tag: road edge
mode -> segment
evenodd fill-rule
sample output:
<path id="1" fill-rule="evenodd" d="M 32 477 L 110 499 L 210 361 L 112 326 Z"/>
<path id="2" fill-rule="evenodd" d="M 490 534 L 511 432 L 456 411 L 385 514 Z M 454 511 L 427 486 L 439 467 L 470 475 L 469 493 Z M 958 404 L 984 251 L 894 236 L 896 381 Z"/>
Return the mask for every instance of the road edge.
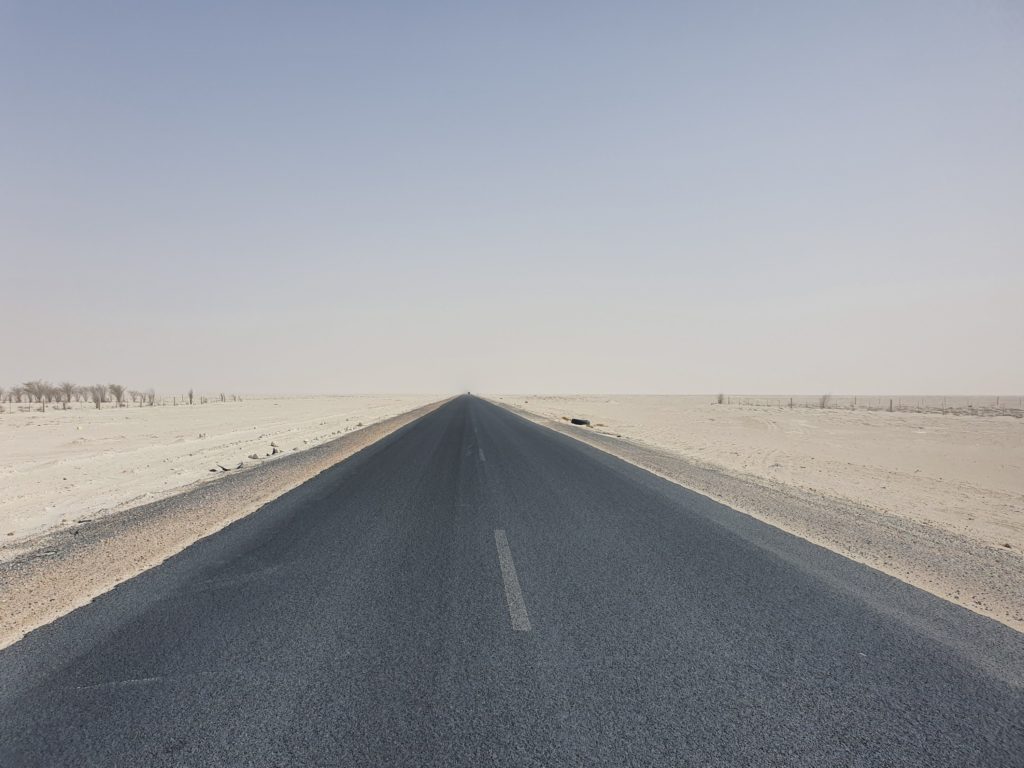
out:
<path id="1" fill-rule="evenodd" d="M 34 629 L 54 621 L 120 584 L 159 564 L 198 541 L 247 516 L 291 490 L 448 403 L 449 397 L 389 418 L 314 447 L 205 482 L 158 501 L 120 511 L 82 525 L 54 530 L 33 539 L 25 550 L 0 564 L 0 650 L 13 644 Z"/>
<path id="2" fill-rule="evenodd" d="M 626 438 L 551 419 L 488 397 L 487 401 L 533 423 L 572 438 L 762 522 L 872 568 L 957 605 L 997 621 L 1019 632 L 1024 632 L 1024 558 L 1012 551 L 998 549 L 939 527 L 885 513 L 850 501 L 730 472 L 716 465 L 701 462 Z"/>

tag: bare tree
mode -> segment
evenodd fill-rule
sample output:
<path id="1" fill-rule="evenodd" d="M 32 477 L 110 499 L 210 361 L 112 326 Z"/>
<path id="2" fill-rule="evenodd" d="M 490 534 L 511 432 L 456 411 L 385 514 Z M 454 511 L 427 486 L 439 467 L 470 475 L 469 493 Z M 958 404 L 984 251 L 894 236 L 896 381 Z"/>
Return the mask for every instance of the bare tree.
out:
<path id="1" fill-rule="evenodd" d="M 104 385 L 93 385 L 88 388 L 89 395 L 92 401 L 95 405 L 97 409 L 101 409 L 102 404 L 106 398 L 107 392 L 107 387 Z"/>
<path id="2" fill-rule="evenodd" d="M 156 393 L 151 387 L 145 394 L 147 404 L 151 407 L 155 405 Z"/>
<path id="3" fill-rule="evenodd" d="M 28 395 L 30 404 L 34 400 L 40 403 L 43 411 L 45 412 L 45 408 L 47 392 L 49 385 L 40 380 L 36 380 L 23 383 L 23 390 Z"/>
<path id="4" fill-rule="evenodd" d="M 724 400 L 724 394 L 720 392 L 717 396 L 717 404 L 723 404 Z"/>
<path id="5" fill-rule="evenodd" d="M 822 410 L 828 407 L 831 399 L 831 394 L 825 394 L 819 397 L 819 406 Z"/>
<path id="6" fill-rule="evenodd" d="M 126 389 L 123 385 L 117 384 L 109 384 L 108 389 L 115 402 L 117 407 L 123 407 Z"/>
<path id="7" fill-rule="evenodd" d="M 193 398 L 194 394 L 192 389 L 190 388 L 188 392 L 188 397 L 189 405 L 193 405 Z"/>
<path id="8" fill-rule="evenodd" d="M 61 394 L 63 399 L 63 409 L 66 410 L 71 400 L 72 396 L 76 394 L 77 388 L 73 383 L 65 381 L 60 383 L 57 388 Z"/>

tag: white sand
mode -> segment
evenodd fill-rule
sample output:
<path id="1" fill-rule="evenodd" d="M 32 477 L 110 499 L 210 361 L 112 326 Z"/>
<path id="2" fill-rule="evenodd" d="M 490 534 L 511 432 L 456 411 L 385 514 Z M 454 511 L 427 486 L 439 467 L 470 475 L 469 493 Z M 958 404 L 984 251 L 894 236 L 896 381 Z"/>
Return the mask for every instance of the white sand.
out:
<path id="1" fill-rule="evenodd" d="M 246 399 L 240 402 L 215 402 L 202 405 L 113 408 L 77 405 L 66 411 L 55 409 L 8 412 L 5 404 L 0 423 L 0 544 L 14 542 L 54 527 L 163 498 L 193 484 L 222 476 L 209 470 L 220 464 L 228 468 L 255 463 L 247 457 L 254 453 L 265 456 L 274 441 L 285 454 L 317 445 L 359 428 L 440 399 L 436 396 L 337 396 Z"/>
<path id="2" fill-rule="evenodd" d="M 715 403 L 712 396 L 493 396 L 497 400 L 549 418 L 580 417 L 592 420 L 596 431 L 615 434 L 719 467 L 730 474 L 753 476 L 852 501 L 892 515 L 940 526 L 996 548 L 1008 544 L 1017 552 L 1024 550 L 1024 419 L 1007 416 L 981 416 L 745 405 Z"/>

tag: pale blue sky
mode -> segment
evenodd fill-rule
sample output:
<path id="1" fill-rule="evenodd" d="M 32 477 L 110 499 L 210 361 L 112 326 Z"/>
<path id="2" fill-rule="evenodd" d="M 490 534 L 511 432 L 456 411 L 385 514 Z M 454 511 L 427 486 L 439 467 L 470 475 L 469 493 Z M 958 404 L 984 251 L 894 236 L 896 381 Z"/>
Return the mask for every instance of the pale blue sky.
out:
<path id="1" fill-rule="evenodd" d="M 806 392 L 1020 393 L 1024 381 L 1024 5 L 1018 2 L 518 3 L 0 2 L 0 299 L 5 330 L 0 385 L 37 377 L 124 381 L 165 390 L 293 391 Z"/>

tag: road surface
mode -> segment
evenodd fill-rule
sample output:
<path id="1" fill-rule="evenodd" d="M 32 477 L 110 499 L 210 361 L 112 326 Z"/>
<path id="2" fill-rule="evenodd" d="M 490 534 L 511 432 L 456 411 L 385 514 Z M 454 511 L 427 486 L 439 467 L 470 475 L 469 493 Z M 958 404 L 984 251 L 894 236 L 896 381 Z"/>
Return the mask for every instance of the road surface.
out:
<path id="1" fill-rule="evenodd" d="M 1024 751 L 1024 635 L 802 541 L 477 398 L 460 397 L 224 530 L 0 652 L 0 765 L 7 766 L 902 766 L 1023 766 Z"/>

